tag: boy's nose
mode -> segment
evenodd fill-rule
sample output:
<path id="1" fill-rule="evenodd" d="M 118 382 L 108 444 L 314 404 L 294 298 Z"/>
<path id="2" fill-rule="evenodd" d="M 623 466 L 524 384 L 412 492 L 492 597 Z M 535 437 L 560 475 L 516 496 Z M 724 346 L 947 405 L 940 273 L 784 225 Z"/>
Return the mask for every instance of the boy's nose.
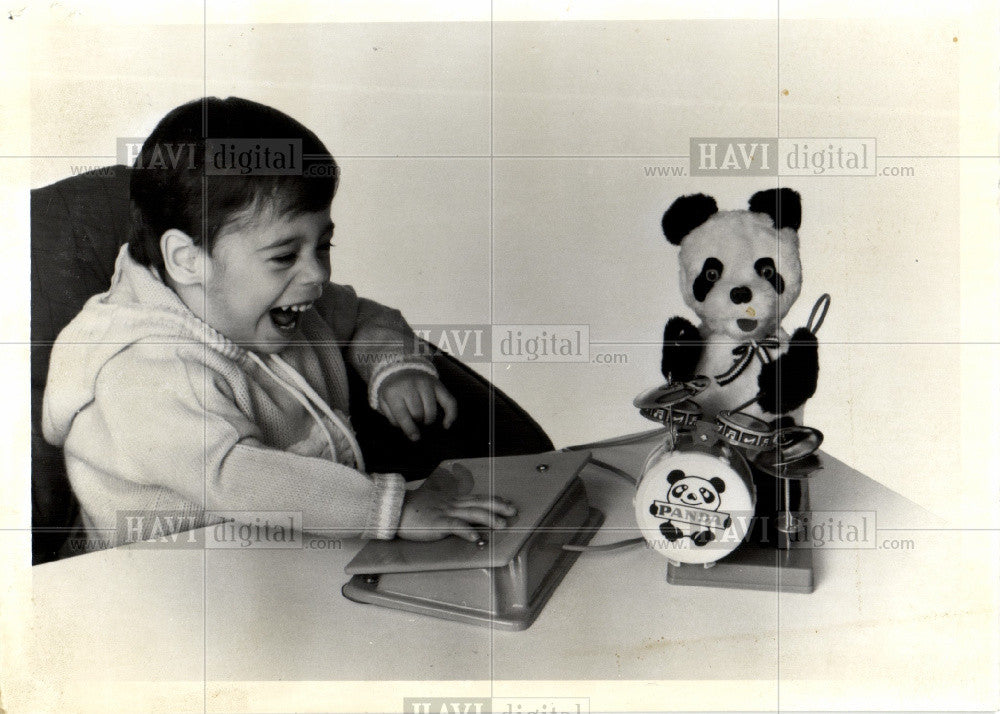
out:
<path id="1" fill-rule="evenodd" d="M 316 258 L 312 258 L 303 269 L 299 276 L 301 282 L 309 284 L 314 284 L 322 285 L 329 281 L 330 275 L 330 266 Z"/>

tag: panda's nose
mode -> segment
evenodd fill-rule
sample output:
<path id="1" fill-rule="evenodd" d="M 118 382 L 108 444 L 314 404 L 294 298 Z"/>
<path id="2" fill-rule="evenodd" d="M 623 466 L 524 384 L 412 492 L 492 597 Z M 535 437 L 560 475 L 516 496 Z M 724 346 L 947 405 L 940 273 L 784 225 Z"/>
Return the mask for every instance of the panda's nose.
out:
<path id="1" fill-rule="evenodd" d="M 730 293 L 731 300 L 735 304 L 741 304 L 750 302 L 753 296 L 752 292 L 747 286 L 741 286 L 732 289 Z"/>

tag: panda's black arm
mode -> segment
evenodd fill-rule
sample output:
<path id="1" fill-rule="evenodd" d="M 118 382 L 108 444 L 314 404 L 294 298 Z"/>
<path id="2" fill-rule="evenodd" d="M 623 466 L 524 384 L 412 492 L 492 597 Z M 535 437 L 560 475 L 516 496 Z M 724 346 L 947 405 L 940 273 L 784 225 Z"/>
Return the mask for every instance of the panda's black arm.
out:
<path id="1" fill-rule="evenodd" d="M 758 378 L 759 392 L 757 403 L 766 412 L 773 414 L 784 414 L 802 406 L 816 391 L 819 367 L 818 360 L 818 343 L 814 334 L 804 327 L 796 330 L 792 335 L 788 351 L 762 369 Z"/>
<path id="2" fill-rule="evenodd" d="M 696 375 L 696 370 L 704 348 L 704 343 L 700 332 L 694 325 L 684 318 L 675 315 L 666 324 L 664 330 L 661 366 L 661 371 L 664 377 L 676 381 L 688 381 Z"/>

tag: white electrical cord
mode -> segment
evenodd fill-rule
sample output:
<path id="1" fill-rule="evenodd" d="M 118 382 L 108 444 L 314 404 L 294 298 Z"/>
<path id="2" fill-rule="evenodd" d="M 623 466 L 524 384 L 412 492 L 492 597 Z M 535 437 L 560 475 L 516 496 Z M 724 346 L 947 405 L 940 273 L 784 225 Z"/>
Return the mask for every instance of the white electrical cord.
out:
<path id="1" fill-rule="evenodd" d="M 345 436 L 352 449 L 357 470 L 364 472 L 365 466 L 360 447 L 350 427 L 326 403 L 294 368 L 277 355 L 271 355 L 270 359 L 284 371 L 287 377 L 296 384 L 290 384 L 253 352 L 248 352 L 249 356 L 270 376 L 281 385 L 301 404 L 320 426 L 330 448 L 332 456 L 336 461 L 338 452 L 335 442 L 316 410 L 317 406 Z"/>
<path id="2" fill-rule="evenodd" d="M 347 439 L 354 453 L 358 471 L 365 472 L 364 458 L 359 444 L 351 428 L 340 415 L 335 412 L 315 391 L 301 375 L 278 355 L 272 355 L 272 359 L 286 369 L 291 377 L 303 391 L 325 414 L 342 432 Z"/>

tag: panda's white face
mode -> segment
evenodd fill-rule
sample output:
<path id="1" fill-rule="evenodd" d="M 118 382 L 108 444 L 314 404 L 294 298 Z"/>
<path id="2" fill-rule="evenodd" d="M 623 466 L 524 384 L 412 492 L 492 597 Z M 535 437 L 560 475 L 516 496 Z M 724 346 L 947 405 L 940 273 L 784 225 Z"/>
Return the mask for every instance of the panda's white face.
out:
<path id="1" fill-rule="evenodd" d="M 678 504 L 701 508 L 708 510 L 718 510 L 720 506 L 720 498 L 715 486 L 708 480 L 694 476 L 686 476 L 671 484 L 668 493 L 668 503 Z"/>
<path id="2" fill-rule="evenodd" d="M 776 230 L 768 215 L 746 211 L 727 211 L 714 214 L 685 237 L 680 250 L 681 287 L 685 301 L 698 315 L 713 334 L 725 334 L 737 342 L 772 336 L 799 294 L 801 286 L 801 270 L 797 232 L 791 229 Z"/>

